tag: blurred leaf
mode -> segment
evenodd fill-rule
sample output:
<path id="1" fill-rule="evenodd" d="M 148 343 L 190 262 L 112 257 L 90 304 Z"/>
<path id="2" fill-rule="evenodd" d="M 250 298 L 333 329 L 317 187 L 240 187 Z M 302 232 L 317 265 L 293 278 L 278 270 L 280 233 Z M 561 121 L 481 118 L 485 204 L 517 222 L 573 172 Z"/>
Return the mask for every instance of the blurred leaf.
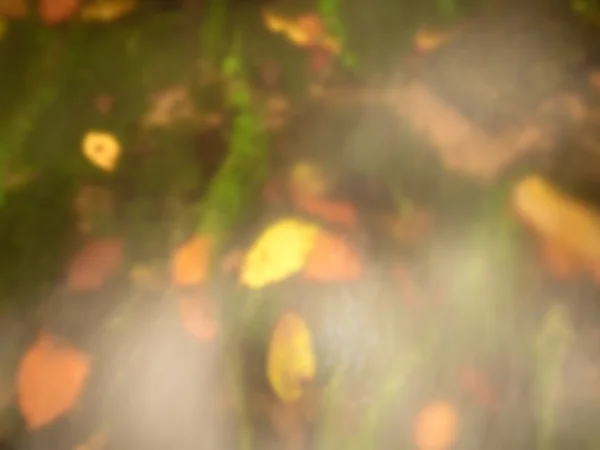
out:
<path id="1" fill-rule="evenodd" d="M 178 248 L 173 258 L 171 269 L 171 279 L 174 284 L 178 286 L 185 286 L 198 285 L 206 281 L 209 274 L 214 240 L 210 236 L 202 235 L 195 235 Z"/>
<path id="2" fill-rule="evenodd" d="M 90 371 L 90 358 L 78 350 L 66 344 L 58 342 L 56 338 L 44 331 L 25 353 L 19 365 L 16 382 L 17 386 L 19 410 L 25 419 L 27 425 L 30 430 L 36 430 L 50 423 L 59 417 L 69 412 L 76 404 Z"/>
<path id="3" fill-rule="evenodd" d="M 80 292 L 93 291 L 101 287 L 119 268 L 123 259 L 123 241 L 119 238 L 101 238 L 89 242 L 76 254 L 72 261 L 67 275 L 66 286 L 68 290 L 75 292 Z"/>
<path id="4" fill-rule="evenodd" d="M 279 398 L 284 402 L 289 403 L 298 400 L 303 393 L 302 384 L 313 379 L 316 373 L 316 361 L 313 353 L 311 333 L 301 316 L 291 312 L 287 312 L 279 319 L 273 331 L 269 347 L 267 361 L 267 375 L 272 387 Z"/>
<path id="5" fill-rule="evenodd" d="M 259 289 L 287 278 L 301 271 L 308 259 L 318 234 L 318 228 L 313 224 L 296 219 L 281 219 L 268 227 L 259 237 L 247 253 L 243 263 L 240 275 L 240 280 L 242 284 L 253 289 Z"/>

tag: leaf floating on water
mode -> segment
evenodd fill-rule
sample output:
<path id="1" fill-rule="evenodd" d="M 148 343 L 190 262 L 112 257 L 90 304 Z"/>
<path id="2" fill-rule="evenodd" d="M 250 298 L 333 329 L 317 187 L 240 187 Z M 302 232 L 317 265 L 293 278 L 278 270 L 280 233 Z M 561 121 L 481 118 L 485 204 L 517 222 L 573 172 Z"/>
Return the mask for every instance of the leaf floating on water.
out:
<path id="1" fill-rule="evenodd" d="M 18 407 L 29 429 L 36 430 L 52 422 L 59 417 L 69 412 L 75 405 L 79 398 L 90 371 L 90 361 L 89 357 L 74 347 L 58 342 L 51 334 L 44 332 L 24 354 L 19 364 L 17 378 Z"/>
<path id="2" fill-rule="evenodd" d="M 259 289 L 273 283 L 280 281 L 301 271 L 306 262 L 313 247 L 318 231 L 318 227 L 311 223 L 295 219 L 286 218 L 278 221 L 267 228 L 260 236 L 245 256 L 240 275 L 240 280 L 242 284 L 253 289 Z"/>
<path id="3" fill-rule="evenodd" d="M 322 282 L 337 282 L 354 281 L 360 278 L 363 272 L 363 264 L 360 256 L 356 250 L 352 248 L 346 240 L 339 236 L 324 230 L 320 230 L 316 236 L 313 247 L 304 270 L 303 275 L 305 279 Z"/>
<path id="4" fill-rule="evenodd" d="M 65 21 L 72 17 L 79 8 L 80 6 L 80 0 L 40 0 L 39 9 L 40 17 L 45 24 L 54 25 Z"/>
<path id="5" fill-rule="evenodd" d="M 428 404 L 423 407 L 417 416 L 413 430 L 413 439 L 414 443 L 419 450 L 450 450 L 456 442 L 458 436 L 459 414 L 455 406 L 449 402 L 443 401 L 436 401 Z"/>
<path id="6" fill-rule="evenodd" d="M 206 281 L 209 275 L 212 254 L 213 242 L 212 237 L 205 235 L 197 235 L 184 243 L 175 253 L 171 267 L 171 279 L 174 284 L 178 286 L 187 286 L 198 285 Z"/>
<path id="7" fill-rule="evenodd" d="M 93 164 L 97 167 L 107 172 L 114 171 L 120 158 L 121 152 L 121 146 L 116 137 L 109 133 L 97 131 L 89 131 L 84 137 L 82 143 L 82 151 L 85 157 Z"/>
<path id="8" fill-rule="evenodd" d="M 273 389 L 279 398 L 284 402 L 289 403 L 298 400 L 303 393 L 302 388 L 303 383 L 312 380 L 316 373 L 316 363 L 313 351 L 311 333 L 303 318 L 295 313 L 289 312 L 281 316 L 273 331 L 268 351 L 267 362 L 267 375 Z"/>
<path id="9" fill-rule="evenodd" d="M 127 15 L 135 10 L 138 5 L 138 0 L 93 0 L 85 5 L 82 9 L 81 14 L 81 20 L 88 22 L 111 22 Z"/>
<path id="10" fill-rule="evenodd" d="M 102 238 L 91 241 L 78 252 L 73 259 L 68 272 L 66 283 L 67 289 L 74 292 L 82 292 L 93 291 L 100 288 L 118 269 L 122 263 L 124 247 L 123 242 L 121 238 Z"/>

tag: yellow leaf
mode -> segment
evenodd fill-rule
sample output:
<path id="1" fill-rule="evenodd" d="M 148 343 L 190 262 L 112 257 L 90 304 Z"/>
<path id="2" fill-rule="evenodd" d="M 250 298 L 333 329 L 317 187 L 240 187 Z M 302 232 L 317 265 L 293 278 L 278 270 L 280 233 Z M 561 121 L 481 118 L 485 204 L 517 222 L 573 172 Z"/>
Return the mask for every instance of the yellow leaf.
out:
<path id="1" fill-rule="evenodd" d="M 259 237 L 245 257 L 240 274 L 240 280 L 243 285 L 253 289 L 259 289 L 268 285 L 282 280 L 301 271 L 306 262 L 314 243 L 319 229 L 316 225 L 297 219 L 286 218 L 276 222 L 265 230 Z"/>
<path id="2" fill-rule="evenodd" d="M 316 363 L 313 351 L 311 333 L 301 316 L 291 312 L 287 312 L 279 319 L 272 333 L 267 360 L 267 375 L 273 389 L 279 398 L 284 402 L 288 403 L 298 400 L 302 394 L 302 383 L 313 379 L 316 372 Z"/>
<path id="3" fill-rule="evenodd" d="M 270 11 L 264 9 L 263 14 L 263 20 L 267 28 L 271 31 L 275 33 L 285 32 L 289 27 L 291 22 L 289 20 L 277 15 Z"/>
<path id="4" fill-rule="evenodd" d="M 120 18 L 130 13 L 136 8 L 138 4 L 137 0 L 95 0 L 85 5 L 81 12 L 81 17 L 83 21 L 96 22 L 110 22 Z"/>
<path id="5" fill-rule="evenodd" d="M 312 13 L 306 14 L 294 19 L 284 17 L 270 11 L 264 9 L 263 14 L 263 21 L 266 27 L 274 33 L 283 35 L 296 46 L 304 48 L 316 45 L 320 45 L 335 54 L 340 53 L 340 47 L 339 43 L 334 37 L 327 34 L 321 19 L 318 15 Z"/>
<path id="6" fill-rule="evenodd" d="M 597 269 L 600 265 L 600 214 L 584 203 L 561 192 L 539 176 L 529 176 L 516 185 L 513 192 L 513 206 L 521 219 L 540 237 L 567 252 L 589 267 Z"/>
<path id="7" fill-rule="evenodd" d="M 82 150 L 84 155 L 90 162 L 104 171 L 111 172 L 115 169 L 119 159 L 121 151 L 121 147 L 119 141 L 110 133 L 95 131 L 89 131 L 84 137 L 82 143 Z"/>

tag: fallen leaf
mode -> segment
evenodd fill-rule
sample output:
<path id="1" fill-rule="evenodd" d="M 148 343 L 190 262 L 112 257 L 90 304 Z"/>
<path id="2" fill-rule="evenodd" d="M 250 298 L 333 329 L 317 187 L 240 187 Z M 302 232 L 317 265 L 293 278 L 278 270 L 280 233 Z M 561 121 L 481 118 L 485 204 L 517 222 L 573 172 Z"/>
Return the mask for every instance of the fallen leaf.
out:
<path id="1" fill-rule="evenodd" d="M 95 239 L 91 241 L 82 248 L 75 256 L 72 261 L 67 275 L 66 286 L 67 289 L 74 292 L 80 292 L 93 291 L 101 287 L 119 268 L 123 259 L 124 244 L 122 239 L 117 237 Z"/>
<path id="2" fill-rule="evenodd" d="M 54 25 L 68 20 L 79 8 L 80 4 L 80 0 L 40 0 L 39 9 L 40 17 L 45 24 Z"/>
<path id="3" fill-rule="evenodd" d="M 313 43 L 317 42 L 323 36 L 325 32 L 325 28 L 320 17 L 316 14 L 312 13 L 300 15 L 296 21 L 296 26 L 301 30 L 303 34 L 306 38 L 307 42 Z"/>
<path id="4" fill-rule="evenodd" d="M 28 11 L 28 5 L 27 0 L 0 0 L 0 18 L 5 19 L 18 19 L 22 18 L 27 15 Z"/>
<path id="5" fill-rule="evenodd" d="M 355 227 L 358 222 L 358 214 L 355 207 L 349 202 L 334 201 L 314 196 L 302 195 L 297 195 L 293 198 L 295 206 L 302 211 L 329 222 L 339 224 L 351 228 Z"/>
<path id="6" fill-rule="evenodd" d="M 326 48 L 330 52 L 337 54 L 341 51 L 340 43 L 334 37 L 327 34 L 321 19 L 318 15 L 312 13 L 303 15 L 295 19 L 285 17 L 268 10 L 263 10 L 263 21 L 266 27 L 271 31 L 284 36 L 295 45 L 302 48 L 309 48 L 316 45 Z"/>
<path id="7" fill-rule="evenodd" d="M 280 317 L 272 333 L 268 351 L 266 372 L 272 387 L 277 396 L 285 403 L 297 401 L 301 397 L 303 384 L 313 379 L 316 372 L 316 363 L 313 351 L 311 333 L 303 318 L 294 312 L 287 312 Z"/>
<path id="8" fill-rule="evenodd" d="M 478 403 L 489 410 L 493 410 L 497 409 L 499 400 L 497 395 L 489 380 L 488 376 L 482 371 L 474 367 L 466 366 L 460 368 L 459 373 L 459 381 L 462 388 L 467 392 L 473 396 Z"/>
<path id="9" fill-rule="evenodd" d="M 273 283 L 280 281 L 301 271 L 307 260 L 318 232 L 318 227 L 313 224 L 297 219 L 285 218 L 279 220 L 267 228 L 260 236 L 245 256 L 240 275 L 240 280 L 243 285 L 253 289 L 259 289 Z"/>
<path id="10" fill-rule="evenodd" d="M 107 132 L 95 131 L 89 131 L 84 137 L 82 141 L 82 151 L 85 157 L 94 165 L 107 172 L 112 172 L 116 167 L 121 155 L 121 145 L 115 136 Z"/>
<path id="11" fill-rule="evenodd" d="M 59 417 L 69 412 L 75 405 L 79 398 L 90 371 L 90 358 L 79 350 L 66 344 L 58 342 L 51 334 L 44 332 L 24 354 L 19 364 L 17 378 L 18 407 L 29 429 L 36 430 L 52 422 Z"/>
<path id="12" fill-rule="evenodd" d="M 349 244 L 344 238 L 325 230 L 320 230 L 315 238 L 314 245 L 303 272 L 303 277 L 308 280 L 323 282 L 336 282 L 353 281 L 358 279 L 362 276 L 363 270 L 363 264 L 360 256 Z"/>
<path id="13" fill-rule="evenodd" d="M 518 216 L 540 239 L 543 245 L 543 253 L 547 259 L 545 263 L 559 276 L 568 276 L 574 271 L 573 262 L 577 263 L 581 269 L 590 272 L 594 277 L 600 267 L 600 214 L 589 205 L 563 193 L 539 176 L 529 176 L 522 180 L 513 188 L 512 205 Z"/>
<path id="14" fill-rule="evenodd" d="M 419 450 L 451 450 L 457 439 L 458 431 L 459 414 L 454 405 L 446 401 L 435 401 L 424 406 L 417 415 L 413 430 L 413 442 Z"/>
<path id="15" fill-rule="evenodd" d="M 212 258 L 213 240 L 210 236 L 204 235 L 196 235 L 179 247 L 174 256 L 171 267 L 171 278 L 173 283 L 178 286 L 189 286 L 198 285 L 206 281 L 209 275 L 210 267 Z"/>
<path id="16" fill-rule="evenodd" d="M 187 333 L 196 339 L 202 342 L 213 341 L 217 334 L 217 326 L 215 321 L 213 312 L 214 306 L 214 302 L 206 293 L 195 297 L 186 296 L 179 299 L 179 312 L 182 324 Z"/>

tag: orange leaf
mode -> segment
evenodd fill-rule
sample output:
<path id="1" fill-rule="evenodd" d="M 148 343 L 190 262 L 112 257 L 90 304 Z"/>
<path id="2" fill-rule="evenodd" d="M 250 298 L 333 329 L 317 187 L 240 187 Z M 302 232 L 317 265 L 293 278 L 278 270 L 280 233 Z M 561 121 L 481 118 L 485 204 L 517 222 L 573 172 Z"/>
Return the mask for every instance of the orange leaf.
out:
<path id="1" fill-rule="evenodd" d="M 92 241 L 85 246 L 74 257 L 67 275 L 66 286 L 68 290 L 79 292 L 92 291 L 101 287 L 107 279 L 113 275 L 122 263 L 123 255 L 123 242 L 121 238 L 101 238 Z"/>
<path id="2" fill-rule="evenodd" d="M 460 384 L 464 390 L 471 394 L 480 404 L 490 409 L 496 409 L 498 405 L 498 398 L 485 373 L 473 367 L 466 366 L 461 368 L 459 372 L 459 376 Z"/>
<path id="3" fill-rule="evenodd" d="M 413 431 L 413 439 L 416 446 L 419 450 L 450 450 L 454 444 L 457 438 L 457 431 L 459 418 L 459 414 L 454 405 L 448 402 L 442 401 L 436 401 L 428 404 L 423 407 L 417 416 Z"/>
<path id="4" fill-rule="evenodd" d="M 303 273 L 306 280 L 310 280 L 324 282 L 335 282 L 352 281 L 361 277 L 363 269 L 361 259 L 358 253 L 341 237 L 322 229 L 318 234 Z"/>
<path id="5" fill-rule="evenodd" d="M 79 8 L 80 4 L 80 0 L 40 0 L 39 8 L 42 20 L 45 24 L 52 25 L 62 22 L 70 18 Z"/>
<path id="6" fill-rule="evenodd" d="M 308 13 L 303 15 L 298 18 L 296 24 L 304 33 L 306 35 L 309 42 L 315 42 L 319 40 L 325 33 L 325 29 L 322 21 L 320 17 L 316 14 L 312 13 Z"/>
<path id="7" fill-rule="evenodd" d="M 176 285 L 181 286 L 189 286 L 203 283 L 206 279 L 209 273 L 213 243 L 212 238 L 205 236 L 197 235 L 184 243 L 177 251 L 173 259 L 171 273 L 172 282 Z"/>
<path id="8" fill-rule="evenodd" d="M 294 200 L 297 207 L 306 212 L 332 223 L 337 223 L 349 227 L 353 227 L 357 225 L 358 220 L 356 208 L 351 204 L 347 202 L 336 202 L 312 196 L 303 196 L 295 195 Z"/>
<path id="9" fill-rule="evenodd" d="M 214 340 L 217 333 L 217 326 L 209 309 L 213 308 L 212 299 L 204 295 L 204 298 L 184 297 L 179 300 L 179 311 L 182 323 L 186 331 L 197 340 L 204 342 Z"/>
<path id="10" fill-rule="evenodd" d="M 78 400 L 90 371 L 90 361 L 89 357 L 73 347 L 58 342 L 51 334 L 44 332 L 38 338 L 34 344 L 25 352 L 18 367 L 17 380 L 18 407 L 29 429 L 36 430 L 50 423 L 71 410 Z"/>

